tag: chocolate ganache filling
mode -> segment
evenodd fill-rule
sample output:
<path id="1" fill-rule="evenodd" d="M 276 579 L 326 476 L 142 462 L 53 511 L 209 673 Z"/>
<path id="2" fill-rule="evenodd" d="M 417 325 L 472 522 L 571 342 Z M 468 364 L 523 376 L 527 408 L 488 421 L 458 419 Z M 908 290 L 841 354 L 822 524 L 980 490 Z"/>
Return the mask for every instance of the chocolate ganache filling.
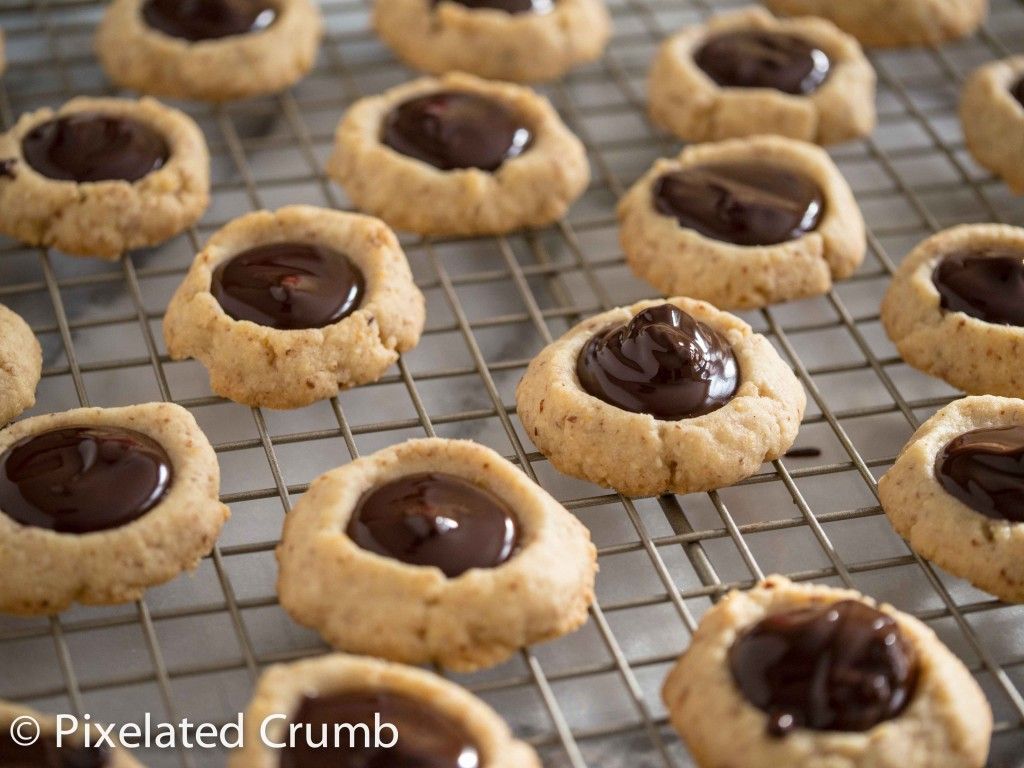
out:
<path id="1" fill-rule="evenodd" d="M 555 0 L 451 0 L 471 9 L 486 9 L 499 10 L 511 14 L 529 13 L 540 14 L 546 14 L 553 10 Z M 441 0 L 431 0 L 432 5 L 436 6 Z"/>
<path id="2" fill-rule="evenodd" d="M 359 501 L 347 528 L 347 533 L 357 545 L 367 550 L 414 565 L 438 567 L 451 579 L 473 568 L 493 568 L 507 561 L 516 552 L 519 536 L 517 519 L 511 509 L 494 494 L 460 477 L 443 473 L 418 473 L 399 478 L 367 492 Z"/>
<path id="3" fill-rule="evenodd" d="M 339 321 L 359 308 L 365 292 L 365 281 L 361 272 L 345 255 L 319 245 L 294 242 L 281 242 L 256 246 L 240 253 L 219 265 L 213 272 L 210 291 L 226 313 L 235 320 L 246 320 L 271 328 L 285 330 L 321 328 Z"/>
<path id="4" fill-rule="evenodd" d="M 104 747 L 89 748 L 64 744 L 58 748 L 55 737 L 44 735 L 31 745 L 23 745 L 14 741 L 6 726 L 0 730 L 0 765 L 4 768 L 106 768 L 111 762 L 111 752 Z"/>
<path id="5" fill-rule="evenodd" d="M 726 337 L 713 328 L 696 320 L 675 306 L 667 303 L 642 310 L 627 324 L 600 331 L 585 344 L 577 360 L 576 372 L 581 385 L 586 392 L 612 405 L 631 412 L 649 414 L 660 420 L 673 421 L 707 414 L 725 405 L 736 394 L 740 379 L 738 364 Z"/>
<path id="6" fill-rule="evenodd" d="M 712 37 L 697 50 L 694 56 L 695 63 L 717 84 L 724 87 L 769 88 L 793 95 L 807 95 L 817 90 L 827 79 L 831 66 L 829 58 L 821 49 L 796 36 L 761 30 L 742 30 L 723 33 Z"/>
<path id="7" fill-rule="evenodd" d="M 163 136 L 147 125 L 127 117 L 90 112 L 78 112 L 49 120 L 33 128 L 22 140 L 22 152 L 26 161 L 35 171 L 51 179 L 84 182 L 115 180 L 134 182 L 164 166 L 170 155 L 170 150 Z"/>
<path id="8" fill-rule="evenodd" d="M 768 715 L 768 733 L 778 737 L 798 728 L 826 731 L 862 732 L 899 715 L 913 698 L 918 674 L 917 654 L 892 617 L 858 601 L 847 600 L 828 605 L 796 609 L 768 616 L 739 637 L 729 651 L 728 661 L 733 680 L 750 703 Z"/>
<path id="9" fill-rule="evenodd" d="M 816 229 L 824 212 L 823 195 L 818 185 L 803 175 L 778 166 L 759 163 L 732 162 L 700 165 L 668 173 L 658 178 L 653 187 L 653 203 L 658 213 L 675 218 L 682 227 L 694 230 L 711 239 L 743 246 L 768 246 L 790 241 Z"/>
<path id="10" fill-rule="evenodd" d="M 464 727 L 438 711 L 429 704 L 397 693 L 381 691 L 351 691 L 303 698 L 292 720 L 292 726 L 302 725 L 296 745 L 281 750 L 279 768 L 480 768 L 482 761 L 479 748 Z M 342 748 L 332 748 L 339 724 L 356 726 L 354 744 L 348 741 L 347 730 L 340 731 Z M 367 732 L 373 742 L 379 714 L 379 722 L 391 725 L 393 729 L 382 728 L 380 746 L 364 741 L 362 734 Z M 397 742 L 389 746 L 382 746 L 390 743 L 397 733 Z"/>
<path id="11" fill-rule="evenodd" d="M 1005 247 L 988 249 L 960 251 L 944 256 L 933 271 L 932 280 L 939 293 L 941 308 L 955 312 L 961 312 L 989 323 L 1018 326 L 1024 326 L 1024 252 Z"/>
<path id="12" fill-rule="evenodd" d="M 936 457 L 935 474 L 941 486 L 950 494 L 977 512 L 990 518 L 1024 524 L 1024 426 L 1009 426 L 974 430 L 963 434 L 950 441 Z"/>
<path id="13" fill-rule="evenodd" d="M 1024 77 L 1021 77 L 1011 86 L 1010 91 L 1011 94 L 1018 103 L 1024 106 Z"/>
<path id="14" fill-rule="evenodd" d="M 265 0 L 146 0 L 142 7 L 142 16 L 148 26 L 170 36 L 194 42 L 217 39 L 259 31 L 270 26 L 278 18 L 275 5 Z"/>
<path id="15" fill-rule="evenodd" d="M 382 140 L 384 144 L 402 154 L 422 161 L 442 170 L 475 168 L 490 172 L 496 170 L 506 161 L 518 157 L 528 148 L 532 139 L 531 131 L 511 108 L 499 102 L 474 93 L 453 91 L 442 91 L 413 98 L 395 107 L 384 118 Z"/>
<path id="16" fill-rule="evenodd" d="M 116 427 L 96 426 L 60 428 L 23 438 L 0 455 L 0 511 L 22 525 L 71 534 L 85 534 L 123 526 L 139 518 L 159 503 L 171 486 L 173 477 L 172 463 L 164 450 L 154 439 L 135 431 Z"/>

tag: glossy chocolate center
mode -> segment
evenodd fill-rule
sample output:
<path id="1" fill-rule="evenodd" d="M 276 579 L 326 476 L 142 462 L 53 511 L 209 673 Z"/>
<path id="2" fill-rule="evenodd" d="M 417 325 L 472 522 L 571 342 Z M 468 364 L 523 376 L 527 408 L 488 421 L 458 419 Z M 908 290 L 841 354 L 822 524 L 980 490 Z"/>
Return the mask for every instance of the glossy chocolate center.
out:
<path id="1" fill-rule="evenodd" d="M 1024 77 L 1019 79 L 1011 86 L 1010 91 L 1011 95 L 1015 98 L 1018 103 L 1024 106 Z"/>
<path id="2" fill-rule="evenodd" d="M 744 163 L 717 163 L 687 168 L 660 176 L 653 188 L 653 201 L 657 212 L 676 218 L 680 226 L 694 230 L 711 239 L 743 246 L 767 246 L 792 240 L 818 228 L 824 208 L 823 195 L 817 184 L 801 174 L 773 165 Z"/>
<path id="3" fill-rule="evenodd" d="M 129 429 L 100 426 L 61 428 L 23 438 L 0 455 L 0 511 L 20 524 L 70 534 L 84 534 L 123 526 L 142 516 L 160 501 L 171 486 L 173 475 L 171 462 L 163 448 L 149 437 Z"/>
<path id="4" fill-rule="evenodd" d="M 736 640 L 728 653 L 732 678 L 748 701 L 768 715 L 768 731 L 777 737 L 797 728 L 838 731 L 865 731 L 900 714 L 910 701 L 916 686 L 918 667 L 915 649 L 908 643 L 892 617 L 858 601 L 842 601 L 831 605 L 802 608 L 768 616 Z"/>
<path id="5" fill-rule="evenodd" d="M 949 311 L 958 311 L 989 323 L 1018 326 L 1024 326 L 1024 253 L 1007 248 L 952 253 L 942 258 L 933 272 L 933 282 L 939 292 L 941 307 Z"/>
<path id="6" fill-rule="evenodd" d="M 409 564 L 438 567 L 449 577 L 456 577 L 473 568 L 493 568 L 505 562 L 515 552 L 519 534 L 515 515 L 504 502 L 492 493 L 457 476 L 439 473 L 418 473 L 394 480 L 365 494 L 358 503 L 347 528 L 348 535 L 362 548 Z"/>
<path id="7" fill-rule="evenodd" d="M 1024 524 L 1024 426 L 977 429 L 961 435 L 949 442 L 937 457 L 935 467 L 936 478 L 947 492 L 976 511 L 990 518 Z"/>
<path id="8" fill-rule="evenodd" d="M 823 51 L 802 39 L 791 35 L 757 30 L 725 32 L 711 38 L 697 51 L 694 57 L 696 63 L 710 78 L 722 87 L 770 88 L 794 95 L 807 95 L 818 89 L 827 78 L 830 70 L 830 60 Z"/>
<path id="9" fill-rule="evenodd" d="M 162 135 L 146 125 L 126 117 L 100 114 L 95 112 L 81 112 L 53 119 L 34 127 L 22 140 L 22 150 L 25 160 L 35 171 L 51 179 L 81 182 L 94 182 L 110 180 L 136 181 L 163 166 L 170 156 L 170 150 Z"/>
<path id="10" fill-rule="evenodd" d="M 275 6 L 265 0 L 147 0 L 142 7 L 143 18 L 150 27 L 173 37 L 194 41 L 216 39 L 259 31 L 268 27 L 275 21 L 277 14 Z"/>
<path id="11" fill-rule="evenodd" d="M 54 736 L 44 736 L 30 746 L 23 746 L 14 742 L 9 732 L 9 727 L 0 728 L 0 765 L 4 768 L 104 768 L 110 764 L 110 752 L 105 748 L 89 748 L 64 745 L 59 749 Z"/>
<path id="12" fill-rule="evenodd" d="M 292 242 L 284 242 L 255 246 L 220 264 L 212 274 L 211 293 L 228 315 L 236 320 L 246 320 L 271 328 L 286 330 L 321 328 L 339 321 L 358 309 L 365 292 L 365 281 L 361 272 L 344 254 L 316 245 Z"/>
<path id="13" fill-rule="evenodd" d="M 476 168 L 486 171 L 496 171 L 505 161 L 520 156 L 531 143 L 531 132 L 513 110 L 501 103 L 479 95 L 465 92 L 442 91 L 414 98 L 399 105 L 386 115 L 383 126 L 382 142 L 401 154 L 420 160 L 442 170 Z"/>
<path id="14" fill-rule="evenodd" d="M 471 9 L 486 9 L 499 10 L 511 14 L 529 13 L 546 14 L 553 10 L 555 0 L 451 0 Z M 441 0 L 431 0 L 432 5 L 436 6 Z"/>
<path id="15" fill-rule="evenodd" d="M 591 338 L 581 351 L 576 368 L 578 379 L 586 392 L 612 405 L 631 412 L 649 414 L 657 419 L 671 421 L 707 414 L 725 405 L 736 393 L 740 377 L 738 365 L 728 340 L 712 327 L 698 321 L 670 303 L 644 309 L 627 324 L 602 331 Z"/>
<path id="16" fill-rule="evenodd" d="M 304 724 L 298 746 L 281 750 L 280 768 L 480 768 L 482 761 L 478 747 L 463 727 L 423 702 L 396 693 L 352 691 L 303 699 L 291 724 Z M 373 740 L 378 714 L 380 723 L 390 724 L 397 733 L 397 743 L 390 747 L 367 745 L 362 736 L 364 729 L 357 727 L 363 724 Z M 307 742 L 332 744 L 337 724 L 356 725 L 357 743 L 349 745 L 347 730 L 342 732 L 343 749 L 310 747 Z M 393 732 L 386 728 L 382 733 L 381 744 L 389 744 L 393 738 Z M 305 738 L 307 733 L 312 734 L 312 739 Z"/>

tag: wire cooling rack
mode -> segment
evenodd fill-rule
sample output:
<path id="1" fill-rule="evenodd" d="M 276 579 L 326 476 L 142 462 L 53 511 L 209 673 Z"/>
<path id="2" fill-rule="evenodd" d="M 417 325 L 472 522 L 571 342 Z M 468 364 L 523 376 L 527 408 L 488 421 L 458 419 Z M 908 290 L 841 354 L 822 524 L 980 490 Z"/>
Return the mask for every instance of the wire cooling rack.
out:
<path id="1" fill-rule="evenodd" d="M 1024 5 L 996 0 L 989 23 L 976 37 L 940 48 L 871 54 L 879 75 L 880 126 L 871 139 L 842 146 L 833 154 L 857 194 L 869 225 L 870 253 L 862 270 L 824 297 L 744 314 L 793 366 L 809 393 L 809 408 L 797 445 L 806 451 L 770 464 L 744 483 L 709 494 L 631 499 L 558 475 L 524 436 L 513 407 L 513 387 L 533 355 L 577 320 L 652 293 L 624 267 L 616 237 L 614 201 L 656 157 L 677 152 L 677 143 L 651 129 L 643 114 L 645 70 L 660 40 L 674 29 L 740 2 L 610 0 L 617 33 L 604 58 L 544 90 L 587 146 L 595 180 L 567 219 L 546 230 L 494 239 L 403 241 L 418 282 L 428 299 L 428 328 L 420 345 L 379 382 L 293 413 L 251 410 L 211 395 L 199 364 L 170 362 L 159 331 L 162 312 L 199 246 L 218 226 L 248 210 L 299 202 L 346 208 L 349 201 L 322 173 L 335 123 L 350 102 L 411 77 L 374 38 L 361 0 L 324 0 L 328 32 L 315 72 L 288 94 L 218 108 L 181 104 L 203 127 L 212 153 L 213 204 L 196 230 L 108 265 L 0 241 L 0 300 L 27 318 L 44 345 L 45 363 L 36 412 L 171 399 L 192 410 L 217 449 L 232 520 L 196 574 L 152 590 L 137 605 L 74 609 L 51 619 L 0 618 L 0 697 L 116 723 L 138 722 L 146 711 L 156 720 L 226 723 L 244 709 L 260 667 L 325 651 L 317 636 L 291 623 L 275 601 L 273 551 L 284 515 L 316 474 L 389 444 L 424 435 L 468 437 L 493 447 L 523 467 L 588 525 L 601 552 L 597 602 L 586 627 L 573 636 L 531 649 L 492 671 L 453 677 L 493 705 L 542 754 L 548 767 L 687 766 L 693 763 L 668 726 L 657 689 L 706 608 L 726 591 L 778 571 L 798 580 L 856 587 L 922 618 L 967 662 L 992 702 L 997 726 L 990 766 L 1024 767 L 1024 608 L 1007 606 L 915 558 L 888 525 L 877 504 L 875 483 L 917 424 L 957 393 L 903 365 L 880 329 L 877 305 L 895 265 L 915 243 L 942 227 L 968 221 L 1024 222 L 1024 204 L 971 162 L 964 149 L 955 112 L 958 85 L 976 65 L 1024 49 Z M 17 114 L 80 94 L 112 93 L 91 52 L 91 38 L 103 4 L 97 0 L 1 1 L 0 22 L 8 36 L 9 71 L 0 82 L 0 122 L 9 127 Z M 140 753 L 148 766 L 221 766 L 224 753 L 178 749 Z"/>

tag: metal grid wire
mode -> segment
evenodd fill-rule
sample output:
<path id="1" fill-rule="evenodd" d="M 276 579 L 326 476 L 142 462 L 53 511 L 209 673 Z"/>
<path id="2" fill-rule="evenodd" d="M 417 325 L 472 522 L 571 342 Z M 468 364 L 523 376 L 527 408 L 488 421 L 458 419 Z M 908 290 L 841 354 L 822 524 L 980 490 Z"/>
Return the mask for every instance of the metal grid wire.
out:
<path id="1" fill-rule="evenodd" d="M 821 298 L 743 314 L 792 364 L 811 397 L 798 446 L 812 449 L 772 463 L 742 484 L 708 494 L 632 499 L 558 475 L 524 437 L 513 407 L 513 386 L 536 351 L 583 317 L 651 294 L 624 266 L 616 241 L 614 201 L 655 157 L 678 151 L 677 143 L 653 130 L 643 117 L 645 70 L 661 38 L 683 24 L 743 3 L 690 0 L 611 0 L 617 35 L 603 59 L 544 90 L 587 146 L 595 180 L 567 219 L 546 230 L 483 240 L 403 240 L 418 283 L 428 297 L 428 327 L 421 344 L 381 381 L 312 407 L 288 413 L 246 409 L 211 395 L 201 366 L 169 361 L 160 334 L 160 315 L 195 252 L 214 229 L 248 210 L 297 202 L 349 208 L 345 195 L 322 174 L 334 124 L 349 103 L 410 77 L 373 38 L 361 0 L 323 1 L 329 31 L 315 72 L 288 94 L 220 107 L 180 105 L 200 121 L 211 147 L 214 203 L 199 227 L 159 248 L 132 253 L 111 266 L 0 242 L 0 300 L 27 318 L 44 345 L 46 365 L 35 412 L 170 399 L 193 411 L 217 449 L 233 519 L 197 574 L 153 590 L 136 605 L 71 610 L 51 619 L 0 618 L 0 697 L 119 723 L 138 720 L 146 710 L 158 719 L 222 722 L 237 717 L 262 666 L 325 651 L 317 637 L 289 622 L 275 601 L 273 552 L 283 516 L 319 472 L 398 440 L 425 435 L 471 437 L 506 454 L 586 522 L 599 546 L 602 572 L 589 624 L 574 636 L 528 650 L 492 671 L 451 677 L 488 701 L 554 766 L 692 766 L 665 719 L 657 688 L 708 606 L 731 588 L 748 586 L 768 572 L 861 589 L 922 618 L 965 660 L 989 696 L 997 722 L 991 766 L 1024 767 L 1024 609 L 1003 604 L 915 558 L 891 530 L 877 504 L 876 481 L 916 426 L 957 393 L 905 367 L 879 328 L 878 302 L 896 263 L 916 242 L 940 228 L 965 221 L 1024 222 L 1024 206 L 966 157 L 955 116 L 956 93 L 965 75 L 981 62 L 1024 51 L 1024 6 L 1012 0 L 995 0 L 990 22 L 975 38 L 941 48 L 871 54 L 879 75 L 880 125 L 873 138 L 834 151 L 869 221 L 870 256 L 858 274 Z M 76 95 L 112 93 L 91 53 L 91 36 L 103 6 L 99 0 L 2 0 L 0 22 L 8 36 L 9 72 L 0 83 L 0 123 L 8 127 L 17 114 Z M 222 766 L 223 753 L 180 750 L 139 755 L 149 766 Z"/>

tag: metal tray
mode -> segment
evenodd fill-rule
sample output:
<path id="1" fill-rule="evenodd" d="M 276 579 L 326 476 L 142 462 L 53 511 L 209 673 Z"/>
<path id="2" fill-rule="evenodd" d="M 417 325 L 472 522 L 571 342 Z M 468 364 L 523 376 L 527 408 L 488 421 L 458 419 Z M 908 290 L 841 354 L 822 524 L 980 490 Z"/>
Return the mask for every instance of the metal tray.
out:
<path id="1" fill-rule="evenodd" d="M 205 131 L 212 153 L 214 200 L 200 227 L 164 245 L 109 265 L 0 242 L 0 300 L 27 318 L 45 346 L 45 365 L 35 413 L 171 399 L 191 409 L 217 449 L 233 518 L 197 573 L 150 591 L 141 603 L 108 608 L 78 608 L 51 619 L 0 618 L 0 697 L 119 723 L 139 720 L 146 711 L 159 720 L 228 721 L 245 706 L 261 666 L 325 651 L 317 636 L 291 623 L 275 601 L 273 551 L 285 513 L 317 473 L 406 438 L 433 434 L 476 439 L 515 460 L 586 523 L 600 549 L 599 599 L 585 628 L 573 636 L 527 651 L 494 670 L 453 678 L 485 699 L 540 750 L 547 766 L 653 767 L 693 765 L 665 720 L 658 687 L 711 601 L 770 572 L 864 590 L 924 619 L 968 663 L 991 700 L 997 722 L 991 766 L 1024 767 L 1024 607 L 1009 607 L 914 558 L 877 507 L 875 483 L 917 424 L 958 393 L 904 366 L 880 329 L 877 306 L 893 268 L 915 243 L 941 227 L 969 221 L 1024 222 L 1024 203 L 975 166 L 965 152 L 955 112 L 958 85 L 976 65 L 1024 49 L 1024 5 L 1012 0 L 995 0 L 989 24 L 974 38 L 940 48 L 871 54 L 879 75 L 880 124 L 873 138 L 839 147 L 833 154 L 855 190 L 870 227 L 870 254 L 860 272 L 826 296 L 744 315 L 795 367 L 811 398 L 797 446 L 820 448 L 821 455 L 776 461 L 742 484 L 709 494 L 631 499 L 558 475 L 525 438 L 514 411 L 513 388 L 532 355 L 582 317 L 652 294 L 625 267 L 617 244 L 614 201 L 655 158 L 678 150 L 675 142 L 651 129 L 643 114 L 645 70 L 661 38 L 682 25 L 740 3 L 681 0 L 610 0 L 617 31 L 606 57 L 544 90 L 588 147 L 595 181 L 565 220 L 547 230 L 492 239 L 404 241 L 418 282 L 428 297 L 428 329 L 420 345 L 381 381 L 293 413 L 251 410 L 210 395 L 201 365 L 168 361 L 159 318 L 200 243 L 219 225 L 251 209 L 300 202 L 348 208 L 344 194 L 322 174 L 334 126 L 349 102 L 411 77 L 373 37 L 362 0 L 324 0 L 329 31 L 315 71 L 289 93 L 218 108 L 184 103 Z M 104 4 L 98 0 L 0 0 L 0 24 L 8 34 L 9 73 L 0 81 L 0 123 L 8 127 L 17 114 L 79 94 L 112 92 L 91 52 L 91 36 Z M 178 750 L 140 753 L 148 766 L 222 766 L 221 752 Z"/>

